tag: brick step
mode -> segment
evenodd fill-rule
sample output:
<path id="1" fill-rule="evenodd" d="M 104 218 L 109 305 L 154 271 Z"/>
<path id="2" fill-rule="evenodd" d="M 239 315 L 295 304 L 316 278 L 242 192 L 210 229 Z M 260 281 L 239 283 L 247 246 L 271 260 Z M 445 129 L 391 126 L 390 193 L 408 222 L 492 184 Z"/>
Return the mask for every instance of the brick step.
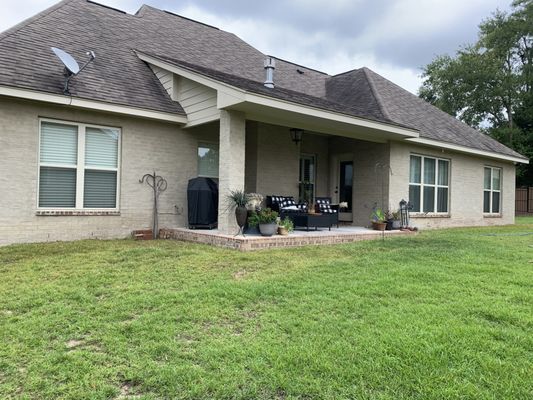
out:
<path id="1" fill-rule="evenodd" d="M 133 238 L 136 240 L 152 240 L 153 238 L 153 234 L 152 230 L 134 230 L 132 233 Z"/>

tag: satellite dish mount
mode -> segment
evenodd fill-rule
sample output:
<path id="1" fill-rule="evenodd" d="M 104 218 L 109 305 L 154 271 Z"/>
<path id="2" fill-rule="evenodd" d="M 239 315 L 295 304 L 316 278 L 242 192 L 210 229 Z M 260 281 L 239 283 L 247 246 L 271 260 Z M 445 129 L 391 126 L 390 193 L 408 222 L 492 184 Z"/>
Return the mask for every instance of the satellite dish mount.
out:
<path id="1" fill-rule="evenodd" d="M 95 53 L 92 51 L 85 53 L 89 56 L 89 60 L 80 68 L 78 64 L 74 58 L 69 54 L 63 50 L 53 47 L 51 49 L 64 65 L 64 72 L 65 80 L 63 92 L 66 95 L 70 95 L 69 86 L 70 79 L 75 76 L 82 72 L 95 58 Z"/>

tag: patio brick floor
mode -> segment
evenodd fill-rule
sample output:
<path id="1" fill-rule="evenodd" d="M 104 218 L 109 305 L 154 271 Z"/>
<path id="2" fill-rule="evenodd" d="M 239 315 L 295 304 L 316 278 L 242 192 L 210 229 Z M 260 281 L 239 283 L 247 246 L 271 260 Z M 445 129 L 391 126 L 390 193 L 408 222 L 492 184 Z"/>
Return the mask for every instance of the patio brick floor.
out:
<path id="1" fill-rule="evenodd" d="M 364 240 L 377 240 L 402 235 L 411 235 L 417 232 L 403 231 L 396 230 L 382 232 L 355 226 L 341 226 L 338 228 L 332 228 L 331 231 L 324 229 L 306 231 L 296 230 L 287 236 L 277 235 L 270 237 L 266 237 L 259 235 L 234 236 L 220 233 L 215 229 L 211 230 L 179 228 L 165 229 L 160 229 L 160 237 L 164 239 L 172 239 L 207 244 L 221 247 L 230 248 L 242 251 L 249 251 L 273 248 L 295 247 L 311 245 L 328 245 L 354 242 Z"/>

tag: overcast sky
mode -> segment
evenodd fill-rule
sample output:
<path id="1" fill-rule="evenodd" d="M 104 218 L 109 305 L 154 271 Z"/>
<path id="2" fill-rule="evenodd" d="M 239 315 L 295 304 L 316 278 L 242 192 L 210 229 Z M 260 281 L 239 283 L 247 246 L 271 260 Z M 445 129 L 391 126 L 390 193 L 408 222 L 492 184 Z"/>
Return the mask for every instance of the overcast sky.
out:
<path id="1" fill-rule="evenodd" d="M 459 46 L 476 41 L 478 24 L 497 9 L 508 10 L 511 0 L 280 0 L 259 1 L 239 0 L 97 0 L 99 2 L 134 14 L 143 3 L 213 25 L 235 34 L 263 52 L 332 74 L 366 66 L 414 93 L 420 85 L 420 68 L 431 61 L 436 54 L 453 53 Z M 1 0 L 0 32 L 57 2 L 56 0 Z"/>

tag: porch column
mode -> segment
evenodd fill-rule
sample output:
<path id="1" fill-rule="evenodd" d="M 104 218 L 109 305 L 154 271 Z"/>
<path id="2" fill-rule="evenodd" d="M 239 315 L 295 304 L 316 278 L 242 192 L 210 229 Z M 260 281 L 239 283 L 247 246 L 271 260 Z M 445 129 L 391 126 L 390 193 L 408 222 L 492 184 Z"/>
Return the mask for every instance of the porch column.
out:
<path id="1" fill-rule="evenodd" d="M 227 195 L 233 190 L 244 190 L 245 176 L 245 116 L 241 112 L 221 110 L 220 115 L 219 152 L 219 192 L 218 215 L 218 228 L 221 233 L 234 234 L 238 232 L 238 226 L 236 223 L 234 211 L 228 209 Z"/>

